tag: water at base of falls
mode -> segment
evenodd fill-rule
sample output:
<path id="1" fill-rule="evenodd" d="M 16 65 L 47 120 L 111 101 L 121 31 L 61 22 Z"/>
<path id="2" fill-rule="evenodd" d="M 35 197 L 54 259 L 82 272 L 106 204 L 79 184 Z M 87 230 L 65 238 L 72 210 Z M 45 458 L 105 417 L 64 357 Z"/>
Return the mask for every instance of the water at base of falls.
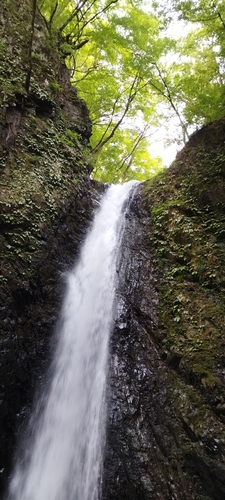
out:
<path id="1" fill-rule="evenodd" d="M 113 318 L 116 266 L 119 245 L 122 235 L 123 205 L 135 182 L 130 182 L 123 185 L 113 185 L 106 192 L 84 244 L 78 264 L 67 276 L 67 289 L 61 313 L 61 327 L 55 356 L 52 379 L 42 415 L 36 423 L 33 418 L 30 427 L 30 436 L 27 440 L 28 456 L 22 464 L 18 458 L 10 483 L 7 500 L 99 500 L 101 496 L 99 487 L 105 434 L 105 410 L 104 395 L 106 386 L 107 368 L 108 344 Z"/>

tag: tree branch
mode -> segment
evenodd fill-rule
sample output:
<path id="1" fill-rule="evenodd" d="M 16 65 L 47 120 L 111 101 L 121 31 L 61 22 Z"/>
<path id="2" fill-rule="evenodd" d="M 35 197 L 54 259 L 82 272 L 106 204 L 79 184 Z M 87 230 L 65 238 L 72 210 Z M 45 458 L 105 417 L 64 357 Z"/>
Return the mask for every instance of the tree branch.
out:
<path id="1" fill-rule="evenodd" d="M 50 32 L 51 31 L 52 23 L 54 17 L 56 13 L 58 6 L 58 0 L 57 0 L 50 16 L 50 18 L 48 22 L 49 28 Z"/>
<path id="2" fill-rule="evenodd" d="M 220 20 L 222 24 L 224 29 L 225 29 L 225 22 L 220 12 L 217 8 L 214 2 L 212 4 L 215 9 L 217 16 Z"/>
<path id="3" fill-rule="evenodd" d="M 103 13 L 107 11 L 111 6 L 113 4 L 115 4 L 119 1 L 117 0 L 111 0 L 109 4 L 107 4 L 107 6 L 98 12 L 88 20 L 84 24 L 82 28 L 83 29 L 91 22 Z"/>
<path id="4" fill-rule="evenodd" d="M 124 180 L 126 179 L 128 171 L 131 166 L 133 161 L 133 157 L 134 153 L 137 149 L 140 143 L 145 139 L 146 135 L 145 134 L 147 126 L 137 135 L 135 142 L 134 140 L 133 146 L 130 151 L 122 160 L 119 165 L 118 170 L 122 170 L 123 166 L 125 166 L 126 165 L 125 171 L 124 169 L 123 176 Z M 127 166 L 126 164 L 127 160 L 128 162 Z"/>
<path id="5" fill-rule="evenodd" d="M 114 126 L 109 135 L 105 137 L 106 133 L 107 132 L 105 132 L 100 140 L 93 150 L 93 153 L 98 153 L 101 148 L 110 140 L 111 140 L 114 135 L 116 131 L 122 123 L 129 110 L 132 103 L 138 91 L 139 91 L 138 86 L 140 79 L 137 73 L 131 85 L 131 86 L 127 100 L 126 105 L 121 117 Z M 136 90 L 135 88 L 136 85 Z"/>
<path id="6" fill-rule="evenodd" d="M 69 17 L 68 17 L 59 29 L 58 31 L 61 35 L 62 32 L 68 25 L 76 16 L 78 12 L 82 12 L 82 9 L 87 2 L 89 0 L 83 0 L 79 6 L 77 4 L 76 6 L 73 10 Z M 95 2 L 97 0 L 94 0 L 94 4 Z"/>
<path id="7" fill-rule="evenodd" d="M 149 84 L 161 95 L 169 102 L 171 106 L 179 120 L 181 127 L 183 135 L 183 142 L 185 143 L 188 138 L 189 140 L 189 135 L 187 131 L 187 128 L 181 117 L 179 112 L 173 100 L 169 86 L 166 80 L 156 62 L 154 64 L 157 70 L 159 76 L 164 86 L 165 92 L 162 90 L 155 84 L 150 80 L 149 79 Z"/>

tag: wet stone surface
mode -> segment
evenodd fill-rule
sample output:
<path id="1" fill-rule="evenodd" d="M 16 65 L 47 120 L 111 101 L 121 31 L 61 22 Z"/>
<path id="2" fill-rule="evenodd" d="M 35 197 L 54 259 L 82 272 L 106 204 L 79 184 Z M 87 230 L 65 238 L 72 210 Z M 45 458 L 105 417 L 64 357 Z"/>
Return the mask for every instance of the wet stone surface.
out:
<path id="1" fill-rule="evenodd" d="M 160 334 L 157 322 L 158 288 L 158 278 L 152 263 L 150 241 L 148 236 L 150 229 L 150 219 L 140 195 L 141 185 L 131 204 L 122 245 L 122 254 L 118 269 L 117 315 L 111 341 L 110 369 L 109 377 L 107 435 L 105 455 L 103 483 L 103 500 L 120 500 L 193 499 L 200 500 L 224 498 L 224 470 L 220 470 L 218 462 L 214 461 L 215 471 L 200 436 L 196 436 L 185 423 L 181 416 L 180 401 L 176 402 L 172 395 L 178 393 L 188 401 L 191 396 L 187 387 L 173 369 L 169 367 L 159 343 Z M 210 469 L 213 481 L 208 479 Z M 197 410 L 192 406 L 192 412 Z"/>

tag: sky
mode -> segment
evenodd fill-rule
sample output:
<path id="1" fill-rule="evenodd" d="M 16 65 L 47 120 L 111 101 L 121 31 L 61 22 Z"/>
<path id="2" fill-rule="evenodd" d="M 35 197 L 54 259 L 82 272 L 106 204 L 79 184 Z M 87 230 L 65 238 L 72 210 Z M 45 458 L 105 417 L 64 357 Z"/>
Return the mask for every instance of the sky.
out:
<path id="1" fill-rule="evenodd" d="M 164 166 L 169 167 L 175 158 L 177 154 L 184 146 L 183 144 L 179 145 L 172 142 L 172 138 L 178 138 L 180 130 L 177 120 L 170 117 L 168 121 L 165 126 L 161 125 L 161 127 L 150 137 L 149 144 L 149 149 L 150 153 L 154 156 L 159 156 L 162 160 Z M 183 20 L 179 19 L 175 12 L 173 10 L 173 19 L 167 28 L 166 33 L 170 38 L 177 40 L 180 36 L 187 35 L 193 28 L 193 24 Z M 152 11 L 152 2 L 148 0 L 143 0 L 143 5 L 146 11 Z M 166 55 L 167 59 L 170 57 Z M 166 1 L 161 3 L 167 3 Z M 170 136 L 171 138 L 171 143 L 170 140 Z M 167 62 L 171 62 L 170 60 Z"/>
<path id="2" fill-rule="evenodd" d="M 158 156 L 163 159 L 162 160 L 164 166 L 169 167 L 175 158 L 178 152 L 182 147 L 178 148 L 177 144 L 173 143 L 167 146 L 165 146 L 164 142 L 163 131 L 159 131 L 157 135 L 157 132 L 154 143 L 153 140 L 149 146 L 149 150 L 152 156 Z"/>

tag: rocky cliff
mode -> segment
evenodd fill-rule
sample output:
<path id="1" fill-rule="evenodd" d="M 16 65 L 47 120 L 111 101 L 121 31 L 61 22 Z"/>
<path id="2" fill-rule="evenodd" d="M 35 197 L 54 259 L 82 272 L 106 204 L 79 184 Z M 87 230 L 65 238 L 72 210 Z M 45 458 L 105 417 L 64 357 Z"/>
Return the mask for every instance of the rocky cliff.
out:
<path id="1" fill-rule="evenodd" d="M 75 89 L 70 86 L 68 71 L 56 50 L 52 49 L 43 20 L 38 15 L 33 19 L 32 2 L 25 0 L 20 2 L 3 0 L 0 5 L 0 87 L 1 93 L 0 126 L 1 212 L 1 272 L 0 291 L 1 313 L 1 367 L 0 428 L 1 443 L 0 448 L 0 492 L 10 469 L 18 426 L 25 420 L 33 397 L 34 387 L 44 371 L 44 367 L 51 354 L 50 341 L 55 325 L 63 287 L 63 272 L 71 267 L 78 253 L 98 199 L 98 191 L 94 182 L 90 182 L 90 150 L 88 142 L 91 132 L 91 125 L 85 104 L 78 99 Z M 29 48 L 32 37 L 32 54 Z"/>
<path id="2" fill-rule="evenodd" d="M 225 338 L 224 334 L 225 268 L 225 119 L 205 127 L 193 136 L 168 171 L 141 186 L 131 205 L 120 265 L 119 311 L 111 343 L 111 355 L 108 424 L 108 434 L 105 463 L 104 500 L 208 499 L 221 500 L 225 498 Z"/>
<path id="3" fill-rule="evenodd" d="M 168 171 L 141 185 L 131 203 L 120 263 L 118 298 L 120 307 L 111 341 L 111 355 L 108 398 L 108 424 L 103 486 L 103 500 L 153 500 L 157 499 L 220 500 L 225 499 L 225 469 L 224 465 L 225 425 L 224 293 L 225 211 L 225 119 L 205 127 L 195 134 Z M 9 472 L 18 429 L 27 422 L 35 386 L 42 383 L 42 375 L 51 355 L 51 338 L 55 325 L 63 288 L 63 272 L 72 266 L 84 237 L 102 188 L 90 181 L 91 153 L 88 143 L 91 127 L 87 109 L 70 84 L 68 72 L 58 52 L 52 46 L 42 18 L 33 15 L 32 4 L 29 0 L 2 0 L 0 7 L 1 108 L 0 112 L 1 222 L 1 343 L 0 454 L 1 492 Z"/>

